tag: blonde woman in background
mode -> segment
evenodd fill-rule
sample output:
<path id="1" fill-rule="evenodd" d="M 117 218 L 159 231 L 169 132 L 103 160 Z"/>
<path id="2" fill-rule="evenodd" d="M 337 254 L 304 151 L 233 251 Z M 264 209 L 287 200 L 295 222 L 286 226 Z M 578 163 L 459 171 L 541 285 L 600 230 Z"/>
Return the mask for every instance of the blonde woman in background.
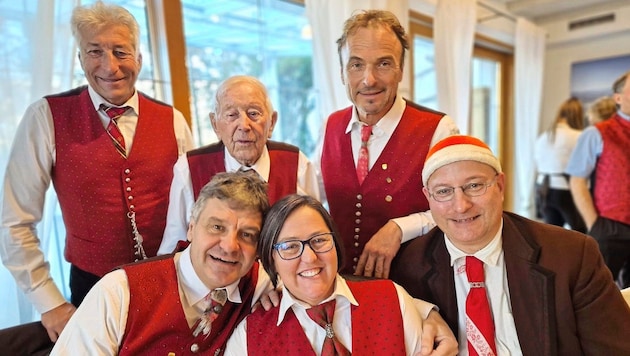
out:
<path id="1" fill-rule="evenodd" d="M 617 111 L 617 107 L 615 102 L 613 98 L 608 96 L 604 96 L 595 100 L 589 107 L 587 114 L 589 124 L 592 125 L 605 120 L 611 117 Z"/>
<path id="2" fill-rule="evenodd" d="M 583 106 L 577 98 L 572 97 L 565 101 L 560 107 L 552 125 L 538 137 L 535 147 L 535 160 L 538 173 L 537 182 L 537 209 L 540 217 L 547 223 L 559 226 L 567 224 L 575 231 L 586 232 L 585 224 L 574 203 L 571 194 L 569 184 L 569 177 L 563 173 L 584 125 Z M 540 194 L 541 188 L 544 193 Z"/>

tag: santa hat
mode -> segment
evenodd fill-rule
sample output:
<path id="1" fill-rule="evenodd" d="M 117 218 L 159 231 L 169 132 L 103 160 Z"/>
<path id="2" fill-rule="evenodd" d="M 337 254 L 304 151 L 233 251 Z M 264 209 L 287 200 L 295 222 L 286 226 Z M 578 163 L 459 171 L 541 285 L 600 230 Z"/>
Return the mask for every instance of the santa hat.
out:
<path id="1" fill-rule="evenodd" d="M 501 165 L 498 159 L 484 142 L 472 136 L 460 135 L 453 135 L 445 138 L 434 145 L 429 151 L 427 155 L 422 173 L 423 186 L 427 186 L 427 182 L 430 176 L 438 169 L 448 164 L 461 161 L 475 161 L 486 164 L 495 169 L 497 173 L 502 173 Z"/>

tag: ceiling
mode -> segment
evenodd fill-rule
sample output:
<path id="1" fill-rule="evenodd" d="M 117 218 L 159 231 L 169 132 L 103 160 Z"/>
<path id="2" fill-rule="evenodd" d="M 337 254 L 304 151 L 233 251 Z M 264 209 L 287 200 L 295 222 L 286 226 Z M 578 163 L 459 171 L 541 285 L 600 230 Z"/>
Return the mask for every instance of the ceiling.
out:
<path id="1" fill-rule="evenodd" d="M 569 14 L 582 13 L 590 11 L 596 11 L 602 9 L 609 9 L 619 5 L 627 4 L 627 0 L 493 0 L 494 2 L 505 4 L 506 10 L 515 15 L 525 17 L 534 20 L 542 20 L 549 18 L 557 17 Z"/>

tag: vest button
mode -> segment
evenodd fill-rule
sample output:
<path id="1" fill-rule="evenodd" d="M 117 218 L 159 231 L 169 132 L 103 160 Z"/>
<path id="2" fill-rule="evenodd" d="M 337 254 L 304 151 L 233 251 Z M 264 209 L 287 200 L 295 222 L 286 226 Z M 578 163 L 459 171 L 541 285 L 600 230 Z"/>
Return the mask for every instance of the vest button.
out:
<path id="1" fill-rule="evenodd" d="M 385 198 L 385 201 L 388 202 L 392 202 L 393 199 L 391 195 L 387 195 Z"/>
<path id="2" fill-rule="evenodd" d="M 356 232 L 354 233 L 359 233 L 360 232 L 360 228 L 359 227 L 355 227 L 354 231 Z"/>
<path id="3" fill-rule="evenodd" d="M 383 170 L 387 170 L 388 169 L 388 165 L 385 163 L 381 165 L 382 169 Z"/>
<path id="4" fill-rule="evenodd" d="M 196 353 L 199 351 L 199 347 L 198 344 L 194 343 L 195 344 L 192 344 L 190 348 L 191 352 Z"/>
<path id="5" fill-rule="evenodd" d="M 358 235 L 354 235 L 354 239 L 357 240 L 359 239 L 359 235 L 357 234 Z"/>
<path id="6" fill-rule="evenodd" d="M 360 217 L 361 216 L 361 212 L 360 211 L 356 211 L 355 214 L 355 216 Z"/>
<path id="7" fill-rule="evenodd" d="M 359 247 L 359 242 L 355 242 L 354 245 L 354 247 Z"/>
<path id="8" fill-rule="evenodd" d="M 362 206 L 362 204 L 360 203 L 356 203 L 355 207 L 356 205 L 356 208 L 359 208 L 359 210 Z"/>
<path id="9" fill-rule="evenodd" d="M 362 196 L 363 195 L 359 194 L 356 196 L 357 200 L 362 200 Z"/>
<path id="10" fill-rule="evenodd" d="M 361 222 L 361 220 L 360 219 L 356 219 L 355 222 L 356 224 L 360 224 Z"/>
<path id="11" fill-rule="evenodd" d="M 133 196 L 129 195 L 131 196 L 127 196 L 129 197 L 127 198 L 129 201 L 133 200 Z"/>
<path id="12" fill-rule="evenodd" d="M 128 177 L 125 179 L 126 184 L 127 183 L 129 183 L 131 179 Z"/>
<path id="13" fill-rule="evenodd" d="M 386 180 L 387 183 L 391 183 L 392 181 L 393 180 L 389 177 L 387 177 Z"/>
<path id="14" fill-rule="evenodd" d="M 129 192 L 133 189 L 131 187 L 127 187 L 126 190 L 128 192 Z"/>
<path id="15" fill-rule="evenodd" d="M 131 172 L 130 169 L 125 169 L 124 173 L 127 174 L 129 174 Z"/>

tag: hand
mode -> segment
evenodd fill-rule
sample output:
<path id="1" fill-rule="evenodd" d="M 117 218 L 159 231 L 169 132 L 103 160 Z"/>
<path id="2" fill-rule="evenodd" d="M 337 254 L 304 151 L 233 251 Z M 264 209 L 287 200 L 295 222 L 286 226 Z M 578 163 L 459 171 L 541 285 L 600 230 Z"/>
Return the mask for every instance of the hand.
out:
<path id="1" fill-rule="evenodd" d="M 453 333 L 446 323 L 437 311 L 433 310 L 423 322 L 422 341 L 421 353 L 420 353 L 415 356 L 428 356 L 457 355 L 458 351 L 458 343 Z"/>
<path id="2" fill-rule="evenodd" d="M 363 275 L 369 277 L 388 278 L 390 269 L 391 262 L 400 248 L 400 244 L 402 239 L 402 232 L 399 226 L 390 219 L 367 243 L 359 259 L 355 275 Z"/>
<path id="3" fill-rule="evenodd" d="M 52 342 L 56 342 L 60 334 L 70 318 L 74 313 L 77 309 L 71 304 L 67 302 L 41 315 L 41 321 L 44 327 L 45 327 Z"/>
<path id="4" fill-rule="evenodd" d="M 275 289 L 270 289 L 270 290 L 262 294 L 259 300 L 255 304 L 252 308 L 252 312 L 256 311 L 260 306 L 266 311 L 270 310 L 271 308 L 279 305 L 280 300 L 280 296 L 279 292 Z"/>

